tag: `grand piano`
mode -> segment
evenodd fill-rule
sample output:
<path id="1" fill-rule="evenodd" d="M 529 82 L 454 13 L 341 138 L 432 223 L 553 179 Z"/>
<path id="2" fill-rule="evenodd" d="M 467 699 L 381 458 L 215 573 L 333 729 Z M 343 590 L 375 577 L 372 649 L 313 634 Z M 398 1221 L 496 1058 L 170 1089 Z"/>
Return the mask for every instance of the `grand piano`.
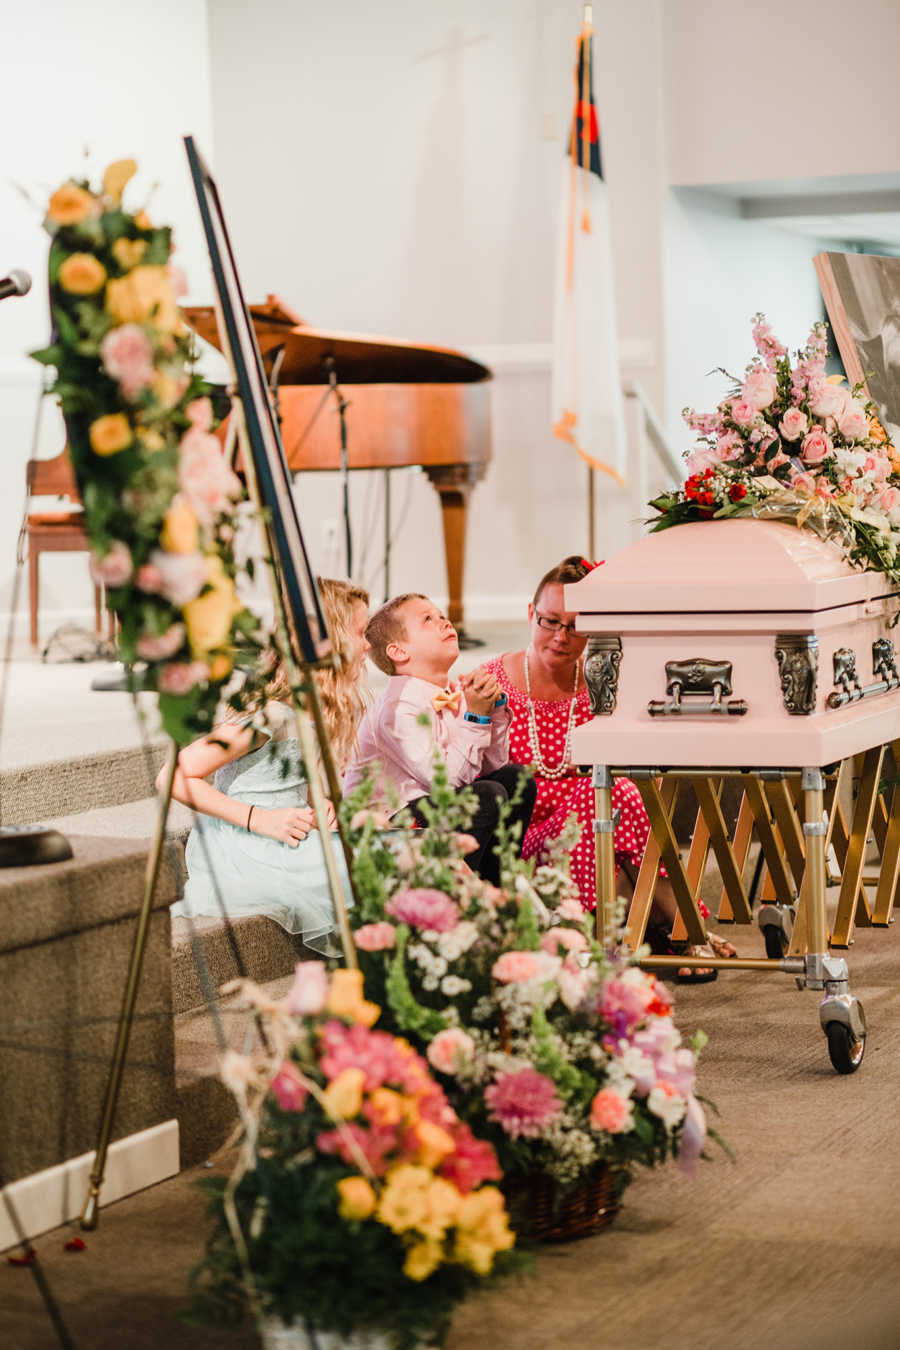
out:
<path id="1" fill-rule="evenodd" d="M 345 405 L 348 469 L 389 469 L 420 465 L 437 491 L 441 504 L 448 593 L 448 616 L 457 628 L 464 628 L 463 591 L 468 500 L 471 489 L 484 477 L 491 455 L 489 390 L 490 371 L 479 363 L 453 350 L 376 337 L 327 332 L 309 326 L 276 296 L 268 296 L 265 304 L 249 306 L 259 345 L 276 398 L 285 453 L 292 472 L 341 469 L 341 444 L 334 416 L 315 416 L 332 377 L 338 387 L 353 386 Z M 202 338 L 219 348 L 214 310 L 206 306 L 184 309 L 185 319 Z"/>

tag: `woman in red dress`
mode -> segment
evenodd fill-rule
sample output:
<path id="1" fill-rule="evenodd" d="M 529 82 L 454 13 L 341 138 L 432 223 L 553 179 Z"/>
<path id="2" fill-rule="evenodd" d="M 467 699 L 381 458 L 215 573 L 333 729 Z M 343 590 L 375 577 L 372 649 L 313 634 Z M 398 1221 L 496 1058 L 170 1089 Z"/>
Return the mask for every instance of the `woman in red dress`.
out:
<path id="1" fill-rule="evenodd" d="M 592 911 L 596 904 L 593 791 L 590 777 L 579 774 L 570 752 L 572 729 L 592 718 L 581 660 L 587 639 L 575 634 L 575 615 L 565 611 L 563 586 L 581 580 L 593 566 L 573 555 L 544 575 L 527 610 L 532 637 L 528 650 L 505 654 L 485 664 L 494 672 L 508 698 L 512 718 L 510 737 L 510 760 L 534 768 L 538 796 L 520 856 L 541 861 L 546 841 L 556 838 L 573 813 L 582 827 L 580 839 L 571 852 L 571 870 L 585 908 Z M 633 781 L 616 777 L 612 790 L 612 809 L 622 812 L 615 833 L 616 861 L 637 875 L 650 831 L 649 820 L 640 794 Z M 677 910 L 669 882 L 659 881 L 652 916 L 669 928 Z M 734 947 L 711 934 L 709 955 L 734 955 Z M 715 978 L 715 970 L 678 972 L 684 982 Z"/>

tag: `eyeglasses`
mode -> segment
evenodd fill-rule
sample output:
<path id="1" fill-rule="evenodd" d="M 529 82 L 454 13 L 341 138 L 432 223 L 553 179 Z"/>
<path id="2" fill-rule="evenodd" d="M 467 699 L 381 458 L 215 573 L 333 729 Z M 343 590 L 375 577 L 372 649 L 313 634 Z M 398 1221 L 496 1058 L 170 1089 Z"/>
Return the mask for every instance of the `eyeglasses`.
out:
<path id="1" fill-rule="evenodd" d="M 535 611 L 535 618 L 538 625 L 546 631 L 553 633 L 559 633 L 563 632 L 568 636 L 572 636 L 576 635 L 576 625 L 573 623 L 564 623 L 560 621 L 541 614 Z"/>

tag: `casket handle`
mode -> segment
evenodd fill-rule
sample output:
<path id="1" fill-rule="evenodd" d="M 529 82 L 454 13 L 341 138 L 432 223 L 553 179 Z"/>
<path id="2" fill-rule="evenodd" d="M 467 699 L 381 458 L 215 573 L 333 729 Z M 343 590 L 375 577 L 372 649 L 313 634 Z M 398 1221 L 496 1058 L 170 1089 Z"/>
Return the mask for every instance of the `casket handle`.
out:
<path id="1" fill-rule="evenodd" d="M 834 683 L 836 687 L 827 697 L 826 702 L 828 707 L 833 709 L 880 694 L 891 692 L 900 687 L 900 681 L 893 642 L 886 638 L 881 638 L 872 643 L 872 657 L 873 674 L 878 678 L 871 684 L 864 686 L 860 684 L 857 669 L 855 652 L 849 648 L 840 648 L 833 654 Z"/>
<path id="2" fill-rule="evenodd" d="M 748 711 L 748 703 L 742 699 L 728 699 L 727 703 L 723 697 L 732 693 L 732 662 L 699 657 L 665 663 L 667 700 L 651 700 L 648 704 L 648 713 L 655 717 L 662 716 L 745 715 Z"/>

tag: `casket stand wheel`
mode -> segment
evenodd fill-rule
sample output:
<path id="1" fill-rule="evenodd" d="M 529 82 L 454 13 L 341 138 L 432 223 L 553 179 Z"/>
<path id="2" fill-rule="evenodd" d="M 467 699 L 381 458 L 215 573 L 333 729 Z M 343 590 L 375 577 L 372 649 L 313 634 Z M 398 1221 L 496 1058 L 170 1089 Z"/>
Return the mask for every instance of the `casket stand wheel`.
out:
<path id="1" fill-rule="evenodd" d="M 839 1074 L 850 1074 L 856 1072 L 863 1060 L 866 1043 L 865 1033 L 858 1039 L 849 1028 L 838 1022 L 829 1022 L 825 1028 L 830 1059 L 833 1066 Z"/>

